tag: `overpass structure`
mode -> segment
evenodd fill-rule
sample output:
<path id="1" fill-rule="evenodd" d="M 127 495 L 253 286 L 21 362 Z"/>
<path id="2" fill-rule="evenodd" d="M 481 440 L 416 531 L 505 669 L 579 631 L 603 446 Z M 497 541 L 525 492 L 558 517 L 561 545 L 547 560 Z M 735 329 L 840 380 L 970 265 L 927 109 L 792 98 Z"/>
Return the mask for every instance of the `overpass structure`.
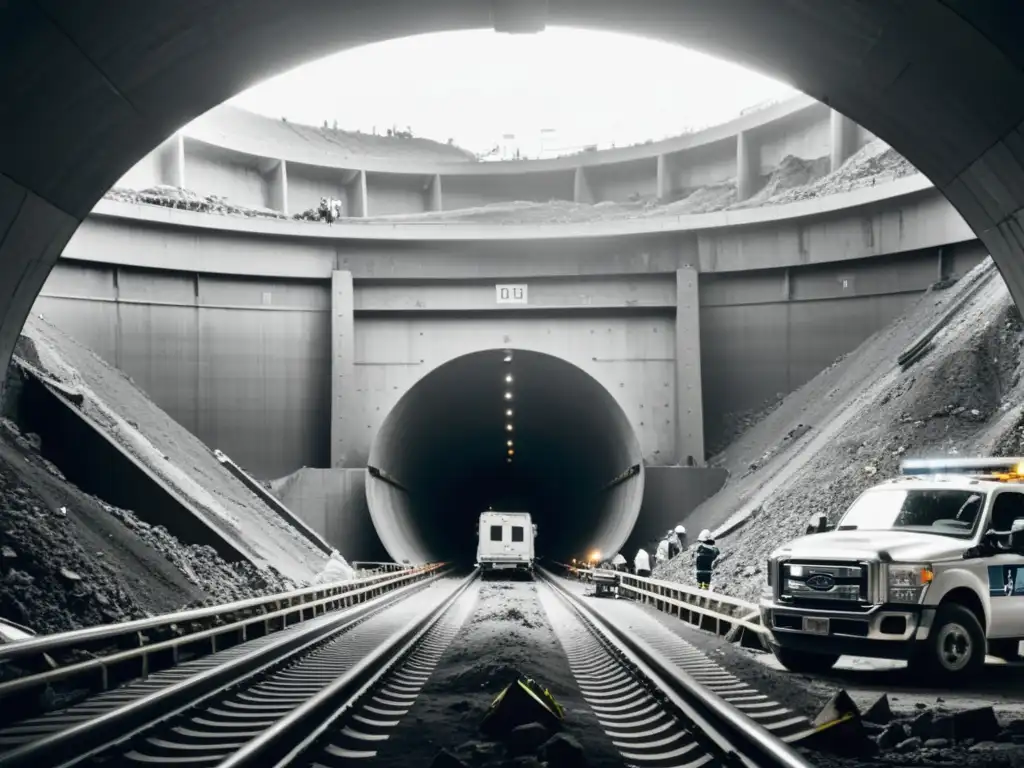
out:
<path id="1" fill-rule="evenodd" d="M 962 219 L 920 173 L 894 177 L 856 168 L 843 192 L 803 190 L 796 202 L 755 205 L 783 162 L 834 174 L 873 137 L 812 99 L 800 97 L 730 123 L 670 141 L 541 162 L 479 163 L 446 146 L 360 137 L 367 146 L 339 146 L 349 135 L 291 125 L 222 107 L 184 129 L 133 167 L 119 186 L 185 185 L 233 204 L 287 213 L 291 192 L 297 166 L 306 180 L 363 178 L 359 213 L 333 223 L 220 215 L 102 200 L 68 245 L 37 301 L 37 310 L 127 372 L 177 420 L 267 479 L 305 468 L 287 487 L 295 505 L 323 533 L 358 557 L 374 554 L 352 540 L 367 533 L 365 495 L 389 550 L 420 560 L 447 552 L 443 526 L 415 528 L 416 507 L 481 509 L 496 504 L 549 505 L 571 513 L 556 540 L 620 541 L 633 530 L 663 530 L 719 486 L 722 473 L 703 468 L 705 457 L 727 438 L 727 419 L 797 387 L 899 314 L 933 283 L 969 269 L 986 253 Z M 468 168 L 477 194 L 458 198 L 458 205 L 516 202 L 528 189 L 537 203 L 581 190 L 580 176 L 602 179 L 602 201 L 620 203 L 646 196 L 649 215 L 572 224 L 479 223 L 419 215 Z M 688 195 L 699 181 L 737 189 L 751 146 L 760 158 L 747 206 L 698 214 L 673 214 L 664 169 L 686 168 Z M 300 207 L 339 193 L 337 186 L 316 188 Z M 597 505 L 608 530 L 593 530 L 593 516 L 581 512 Z M 731 163 L 707 149 L 732 146 Z M 399 217 L 365 216 L 383 207 Z M 423 179 L 434 197 L 417 197 Z M 463 158 L 439 163 L 436 154 Z"/>
<path id="2" fill-rule="evenodd" d="M 250 324 L 303 308 L 302 290 L 323 303 L 302 322 L 327 328 L 330 384 L 280 390 L 331 425 L 327 461 L 355 474 L 364 454 L 371 465 L 371 514 L 392 555 L 435 553 L 437 532 L 453 517 L 445 486 L 416 489 L 410 476 L 441 476 L 456 456 L 483 456 L 484 430 L 457 446 L 452 441 L 495 394 L 500 435 L 504 391 L 485 391 L 511 350 L 522 387 L 563 380 L 563 397 L 534 412 L 535 446 L 550 446 L 552 433 L 576 435 L 556 453 L 515 448 L 513 467 L 536 478 L 549 521 L 577 517 L 612 546 L 622 532 L 615 522 L 648 495 L 657 463 L 681 477 L 680 458 L 701 456 L 709 392 L 730 392 L 709 382 L 712 327 L 742 328 L 751 347 L 786 338 L 785 368 L 805 349 L 825 357 L 840 349 L 826 344 L 858 324 L 860 337 L 956 261 L 990 251 L 1018 302 L 1024 294 L 1024 242 L 1019 219 L 1024 201 L 1024 65 L 1017 45 L 1024 19 L 1007 6 L 934 0 L 911 4 L 758 0 L 659 2 L 452 0 L 436 3 L 303 1 L 248 6 L 245 17 L 188 1 L 165 7 L 113 3 L 77 10 L 29 0 L 13 0 L 0 8 L 0 71 L 5 72 L 4 142 L 0 162 L 0 362 L 6 361 L 25 317 L 62 252 L 71 268 L 113 270 L 112 287 L 96 276 L 96 290 L 118 310 L 193 318 L 198 354 L 231 359 L 246 334 L 213 330 L 225 315 L 245 310 Z M 354 224 L 313 233 L 300 223 L 229 219 L 171 210 L 141 211 L 96 201 L 180 126 L 260 78 L 340 48 L 415 32 L 481 27 L 531 32 L 550 24 L 584 25 L 650 35 L 721 55 L 787 80 L 890 144 L 935 183 L 907 177 L 887 194 L 876 188 L 783 206 L 565 227 L 525 227 L 486 233 L 472 226 Z M 613 200 L 624 194 L 670 196 L 689 187 L 693 167 L 732 169 L 738 199 L 754 194 L 774 143 L 768 129 L 749 126 L 700 148 L 686 143 L 620 150 L 613 163 L 590 157 L 554 161 L 535 172 L 479 170 L 467 161 L 434 161 L 405 174 L 377 165 L 218 145 L 215 136 L 174 139 L 161 150 L 160 172 L 210 179 L 223 160 L 248 155 L 243 191 L 281 211 L 298 209 L 324 189 L 342 189 L 351 215 L 431 211 L 494 198 L 496 172 L 524 199 L 542 173 L 574 200 Z M 473 468 L 478 486 L 463 488 L 475 502 L 516 489 L 501 452 Z M 104 256 L 67 242 L 93 209 L 78 241 L 111 242 L 118 228 L 167 247 Z M 830 166 L 864 135 L 827 111 Z M 552 316 L 607 335 L 611 344 L 588 346 L 550 323 Z M 501 286 L 523 286 L 547 305 L 497 305 Z M 604 432 L 624 436 L 615 444 L 595 440 L 587 425 L 600 409 L 611 413 Z M 190 334 L 146 335 L 135 336 L 139 347 L 172 349 Z M 819 309 L 847 291 L 848 318 L 827 323 Z M 176 299 L 157 296 L 152 268 L 170 272 Z M 294 250 L 287 275 L 252 268 Z M 44 301 L 76 301 L 56 281 L 70 273 L 57 270 Z M 417 420 L 430 411 L 447 416 L 449 428 L 420 430 Z M 636 279 L 635 301 L 606 286 Z M 452 326 L 453 315 L 472 315 L 470 337 Z M 902 272 L 869 259 L 903 254 Z M 259 416 L 265 388 L 241 399 Z M 601 393 L 610 393 L 631 427 L 630 433 Z M 729 366 L 750 381 L 749 357 Z M 414 400 L 433 377 L 437 396 Z M 279 348 L 301 358 L 301 347 L 284 343 Z M 410 453 L 437 461 L 409 464 Z M 500 452 L 508 440 L 488 433 Z M 269 331 L 260 348 L 274 350 Z"/>

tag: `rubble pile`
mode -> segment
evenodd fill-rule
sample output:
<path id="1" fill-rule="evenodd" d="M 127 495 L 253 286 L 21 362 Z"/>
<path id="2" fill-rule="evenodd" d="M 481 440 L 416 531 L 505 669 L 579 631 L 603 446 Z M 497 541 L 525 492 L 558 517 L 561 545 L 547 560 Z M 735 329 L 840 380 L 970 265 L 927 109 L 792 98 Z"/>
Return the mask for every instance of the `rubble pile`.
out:
<path id="1" fill-rule="evenodd" d="M 753 601 L 759 597 L 764 577 L 761 569 L 772 549 L 802 534 L 812 513 L 824 513 L 832 525 L 860 493 L 884 479 L 897 475 L 903 458 L 943 455 L 1012 455 L 1024 449 L 1024 386 L 1021 382 L 1024 325 L 1001 278 L 995 273 L 935 337 L 932 350 L 904 369 L 895 362 L 901 348 L 955 301 L 960 285 L 950 294 L 927 294 L 907 316 L 871 339 L 844 360 L 784 399 L 770 418 L 712 462 L 731 471 L 727 485 L 693 514 L 701 520 L 687 527 L 721 527 L 733 514 L 747 509 L 748 516 L 718 541 L 722 552 L 713 581 L 713 589 Z M 691 549 L 655 571 L 655 576 L 693 584 L 693 554 Z M 994 269 L 989 259 L 960 282 L 971 285 Z M 852 370 L 873 372 L 861 385 L 840 389 Z"/>
<path id="2" fill-rule="evenodd" d="M 270 209 L 236 205 L 228 202 L 226 198 L 214 195 L 204 196 L 187 189 L 166 185 L 157 185 L 140 191 L 117 187 L 112 188 L 104 195 L 104 199 L 135 204 L 155 205 L 169 208 L 222 215 L 244 216 L 250 218 L 261 218 L 284 219 L 289 218 L 282 213 Z"/>

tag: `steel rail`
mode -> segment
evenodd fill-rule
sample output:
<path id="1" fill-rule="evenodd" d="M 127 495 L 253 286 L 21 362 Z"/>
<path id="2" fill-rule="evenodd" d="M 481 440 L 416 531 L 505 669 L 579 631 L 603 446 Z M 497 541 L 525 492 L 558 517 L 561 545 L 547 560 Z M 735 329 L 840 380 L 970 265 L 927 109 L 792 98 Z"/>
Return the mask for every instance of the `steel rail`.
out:
<path id="1" fill-rule="evenodd" d="M 0 755 L 0 768 L 24 768 L 57 765 L 73 765 L 107 750 L 114 744 L 128 740 L 194 707 L 224 690 L 302 656 L 331 638 L 344 633 L 380 610 L 405 599 L 441 576 L 434 576 L 397 589 L 347 610 L 340 612 L 329 620 L 292 635 L 285 636 L 250 653 L 195 675 L 84 722 L 50 734 Z"/>
<path id="2" fill-rule="evenodd" d="M 339 677 L 327 687 L 219 764 L 217 768 L 282 768 L 291 765 L 340 719 L 348 713 L 403 659 L 408 655 L 478 577 L 480 571 L 474 570 L 441 604 L 415 623 L 397 632 L 370 654 Z"/>
<path id="3" fill-rule="evenodd" d="M 794 749 L 696 681 L 692 677 L 664 658 L 644 641 L 614 626 L 583 601 L 560 585 L 555 576 L 544 569 L 537 569 L 542 577 L 566 603 L 572 607 L 582 619 L 619 651 L 638 672 L 659 689 L 673 707 L 714 743 L 726 760 L 754 768 L 812 768 L 810 764 Z"/>
<path id="4" fill-rule="evenodd" d="M 264 635 L 288 628 L 287 619 L 292 613 L 312 611 L 314 616 L 325 614 L 333 603 L 353 600 L 357 603 L 379 596 L 377 590 L 387 590 L 383 594 L 399 589 L 402 582 L 416 582 L 426 574 L 438 572 L 443 566 L 430 566 L 416 571 L 394 574 L 365 586 L 347 590 L 313 601 L 284 607 L 268 613 L 258 613 L 236 621 L 185 634 L 165 640 L 113 653 L 0 683 L 0 700 L 12 694 L 94 672 L 102 675 L 100 690 L 108 690 L 108 676 L 112 666 L 141 658 L 143 667 L 140 672 L 143 677 L 151 671 L 147 662 L 150 655 L 168 651 L 175 654 L 172 665 L 177 662 L 176 654 L 179 648 L 205 640 L 210 640 L 210 653 L 217 652 L 216 639 L 222 635 L 239 633 L 241 643 L 248 639 L 245 635 L 247 627 L 280 619 L 282 626 L 276 630 L 267 630 Z M 22 641 L 12 647 L 29 644 L 36 641 Z"/>
<path id="5" fill-rule="evenodd" d="M 383 574 L 362 579 L 308 587 L 294 591 L 218 605 L 166 614 L 148 618 L 52 634 L 0 646 L 0 663 L 30 655 L 38 655 L 69 649 L 76 649 L 81 646 L 156 629 L 169 628 L 174 625 L 182 625 L 259 608 L 300 607 L 304 604 L 293 602 L 313 595 L 314 600 L 366 587 L 380 586 L 399 577 L 404 572 Z M 409 572 L 441 567 L 443 563 L 405 569 Z"/>

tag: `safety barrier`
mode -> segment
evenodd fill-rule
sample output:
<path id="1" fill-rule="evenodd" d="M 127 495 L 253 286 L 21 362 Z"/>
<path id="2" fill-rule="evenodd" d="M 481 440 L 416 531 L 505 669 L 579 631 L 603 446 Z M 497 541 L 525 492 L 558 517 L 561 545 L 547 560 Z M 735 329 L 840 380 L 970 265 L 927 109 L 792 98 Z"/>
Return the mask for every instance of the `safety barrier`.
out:
<path id="1" fill-rule="evenodd" d="M 617 577 L 619 594 L 634 599 L 677 617 L 698 628 L 732 640 L 742 640 L 742 629 L 754 633 L 757 645 L 763 646 L 766 630 L 760 623 L 758 605 L 738 598 L 673 582 L 638 576 L 628 573 L 563 565 L 571 578 L 592 582 L 595 573 L 603 573 Z"/>
<path id="2" fill-rule="evenodd" d="M 0 698 L 16 693 L 76 677 L 95 675 L 88 686 L 93 690 L 106 690 L 124 680 L 147 675 L 159 669 L 171 667 L 185 660 L 200 657 L 285 628 L 331 611 L 350 607 L 436 574 L 446 564 L 430 564 L 394 573 L 388 573 L 361 579 L 309 587 L 291 592 L 158 616 L 150 618 L 37 637 L 0 646 L 0 664 L 15 662 L 11 666 L 23 667 L 22 676 L 0 683 Z"/>

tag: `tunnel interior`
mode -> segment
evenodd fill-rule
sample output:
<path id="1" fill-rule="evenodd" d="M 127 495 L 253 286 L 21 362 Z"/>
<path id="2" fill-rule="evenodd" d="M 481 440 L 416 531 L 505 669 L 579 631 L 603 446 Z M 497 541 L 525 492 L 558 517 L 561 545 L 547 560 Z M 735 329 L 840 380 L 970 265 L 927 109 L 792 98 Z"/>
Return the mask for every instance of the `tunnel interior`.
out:
<path id="1" fill-rule="evenodd" d="M 372 520 L 385 548 L 396 561 L 475 561 L 478 514 L 485 510 L 529 511 L 538 529 L 535 554 L 560 560 L 596 550 L 604 554 L 619 549 L 631 533 L 642 501 L 644 478 L 641 448 L 625 413 L 607 390 L 586 372 L 560 358 L 532 351 L 496 349 L 461 356 L 432 371 L 406 392 L 385 420 L 371 449 L 367 481 L 367 500 Z"/>

